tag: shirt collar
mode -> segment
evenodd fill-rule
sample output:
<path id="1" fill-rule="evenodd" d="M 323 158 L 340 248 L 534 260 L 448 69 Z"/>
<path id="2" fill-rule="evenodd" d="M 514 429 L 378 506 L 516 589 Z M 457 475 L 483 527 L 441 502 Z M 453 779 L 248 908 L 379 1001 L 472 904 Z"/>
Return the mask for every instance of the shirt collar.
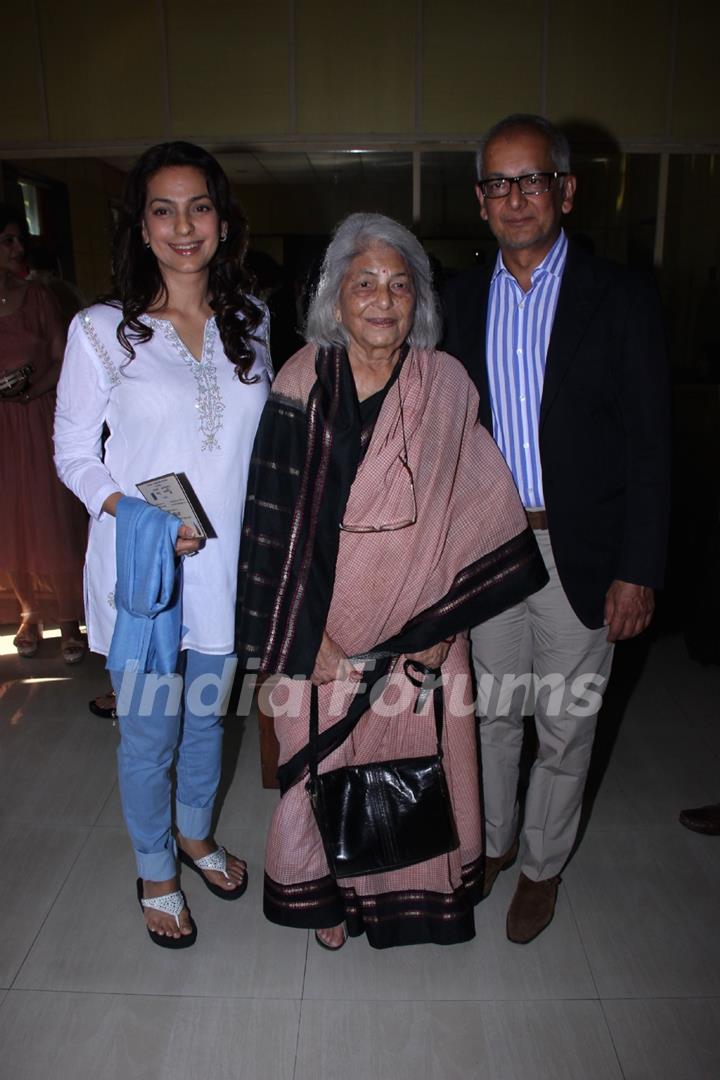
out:
<path id="1" fill-rule="evenodd" d="M 538 275 L 547 274 L 561 279 L 563 273 L 567 256 L 568 241 L 565 232 L 561 229 L 558 237 L 542 261 L 533 271 L 531 277 L 533 283 Z M 494 269 L 491 278 L 491 284 L 495 282 L 496 278 L 501 274 L 514 279 L 512 274 L 506 269 L 502 256 L 502 251 L 498 250 Z"/>

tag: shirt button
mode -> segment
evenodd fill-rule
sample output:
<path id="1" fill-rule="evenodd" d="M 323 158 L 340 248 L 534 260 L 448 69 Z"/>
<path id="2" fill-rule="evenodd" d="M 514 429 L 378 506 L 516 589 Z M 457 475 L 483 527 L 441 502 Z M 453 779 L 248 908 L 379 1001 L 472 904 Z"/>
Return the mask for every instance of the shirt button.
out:
<path id="1" fill-rule="evenodd" d="M 518 348 L 515 353 L 519 356 L 523 356 L 523 352 L 522 348 Z"/>
<path id="2" fill-rule="evenodd" d="M 522 300 L 518 305 L 519 308 L 522 309 L 524 308 L 525 304 L 524 300 L 523 302 Z"/>
<path id="3" fill-rule="evenodd" d="M 524 442 L 526 443 L 523 443 L 523 448 L 528 449 L 530 444 L 528 442 Z"/>
<path id="4" fill-rule="evenodd" d="M 520 395 L 519 399 L 521 402 L 525 402 L 526 398 L 526 396 L 524 395 Z"/>

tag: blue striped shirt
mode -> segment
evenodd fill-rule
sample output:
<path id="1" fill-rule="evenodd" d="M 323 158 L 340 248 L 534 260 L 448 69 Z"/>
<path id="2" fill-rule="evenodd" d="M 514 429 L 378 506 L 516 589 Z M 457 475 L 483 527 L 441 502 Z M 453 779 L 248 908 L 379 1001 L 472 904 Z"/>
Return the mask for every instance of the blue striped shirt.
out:
<path id="1" fill-rule="evenodd" d="M 487 365 L 495 440 L 510 468 L 525 508 L 544 508 L 544 498 L 539 450 L 539 415 L 547 354 L 567 252 L 567 237 L 562 229 L 559 237 L 538 267 L 532 272 L 530 290 L 525 293 L 512 274 L 507 271 L 499 251 L 490 286 L 486 335 Z"/>

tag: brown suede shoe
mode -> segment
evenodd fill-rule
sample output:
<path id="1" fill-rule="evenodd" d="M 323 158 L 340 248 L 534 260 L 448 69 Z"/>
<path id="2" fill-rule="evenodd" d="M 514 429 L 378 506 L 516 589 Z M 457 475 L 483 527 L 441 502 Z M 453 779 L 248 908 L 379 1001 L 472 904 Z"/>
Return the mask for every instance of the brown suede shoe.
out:
<path id="1" fill-rule="evenodd" d="M 708 835 L 720 835 L 720 803 L 681 811 L 679 818 L 680 823 L 691 830 Z"/>
<path id="2" fill-rule="evenodd" d="M 512 943 L 527 944 L 540 934 L 551 922 L 554 914 L 558 888 L 561 878 L 557 876 L 537 882 L 531 881 L 521 872 L 516 890 L 508 911 L 506 929 L 508 938 Z"/>
<path id="3" fill-rule="evenodd" d="M 517 837 L 512 846 L 504 855 L 497 857 L 492 857 L 486 856 L 485 861 L 483 891 L 482 895 L 484 900 L 489 895 L 499 873 L 513 865 L 517 857 L 519 845 Z"/>

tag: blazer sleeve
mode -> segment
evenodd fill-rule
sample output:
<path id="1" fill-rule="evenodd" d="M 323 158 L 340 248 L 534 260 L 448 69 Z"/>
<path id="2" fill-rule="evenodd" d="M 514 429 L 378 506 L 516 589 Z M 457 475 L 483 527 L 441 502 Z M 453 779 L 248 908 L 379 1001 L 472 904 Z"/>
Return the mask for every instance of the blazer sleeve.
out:
<path id="1" fill-rule="evenodd" d="M 664 578 L 670 507 L 671 464 L 670 453 L 670 385 L 660 301 L 655 285 L 649 275 L 632 274 L 629 282 L 625 332 L 616 355 L 621 410 L 625 436 L 626 513 L 622 547 L 617 577 L 621 580 L 661 588 Z"/>

